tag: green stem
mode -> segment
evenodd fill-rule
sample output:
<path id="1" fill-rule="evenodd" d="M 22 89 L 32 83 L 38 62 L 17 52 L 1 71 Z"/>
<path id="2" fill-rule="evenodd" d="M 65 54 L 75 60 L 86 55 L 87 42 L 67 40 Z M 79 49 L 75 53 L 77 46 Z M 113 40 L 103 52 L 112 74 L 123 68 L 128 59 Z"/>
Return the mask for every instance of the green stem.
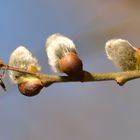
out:
<path id="1" fill-rule="evenodd" d="M 84 75 L 83 76 L 80 80 L 74 77 L 62 76 L 53 76 L 44 74 L 40 74 L 40 78 L 44 84 L 44 85 L 48 83 L 52 83 L 65 82 L 86 82 L 103 81 L 107 81 L 112 80 L 116 81 L 119 85 L 122 85 L 128 81 L 131 80 L 138 78 L 140 78 L 140 71 L 131 71 L 121 72 L 117 72 L 101 73 L 92 73 L 84 71 Z"/>
<path id="2" fill-rule="evenodd" d="M 126 83 L 127 81 L 132 80 L 138 78 L 140 78 L 140 71 L 137 70 L 133 71 L 117 72 L 101 73 L 94 73 L 94 72 L 92 73 L 85 71 L 84 70 L 81 76 L 82 77 L 78 77 L 72 76 L 74 77 L 64 76 L 59 76 L 49 75 L 41 73 L 35 73 L 28 71 L 13 67 L 12 67 L 8 65 L 3 64 L 3 67 L 2 65 L 1 69 L 6 70 L 10 70 L 19 72 L 33 75 L 39 78 L 42 82 L 44 86 L 48 86 L 53 83 L 64 82 L 86 82 L 103 81 L 107 81 L 112 80 L 116 81 L 119 85 L 122 85 Z"/>

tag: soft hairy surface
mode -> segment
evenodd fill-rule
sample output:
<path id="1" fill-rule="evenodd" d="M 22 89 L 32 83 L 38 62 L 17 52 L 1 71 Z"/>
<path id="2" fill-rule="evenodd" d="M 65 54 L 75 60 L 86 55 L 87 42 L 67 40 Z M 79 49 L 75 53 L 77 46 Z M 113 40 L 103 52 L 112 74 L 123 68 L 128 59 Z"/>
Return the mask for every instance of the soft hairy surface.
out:
<path id="1" fill-rule="evenodd" d="M 120 39 L 114 39 L 107 41 L 107 42 L 105 46 L 105 49 L 107 56 L 115 65 L 123 70 L 123 71 L 134 70 L 136 69 L 136 64 L 137 60 L 135 56 L 136 52 L 137 53 L 133 46 L 126 40 Z"/>
<path id="2" fill-rule="evenodd" d="M 34 57 L 33 57 L 32 53 L 23 46 L 20 46 L 16 48 L 11 54 L 9 61 L 9 65 L 14 67 L 26 70 L 31 66 L 34 66 L 39 72 L 41 69 L 41 67 L 38 63 L 37 59 Z M 9 75 L 13 82 L 16 83 L 17 83 L 17 77 L 22 76 L 22 73 L 17 72 L 13 71 L 9 71 Z"/>
<path id="3" fill-rule="evenodd" d="M 46 51 L 48 58 L 49 63 L 51 67 L 54 72 L 61 72 L 59 65 L 59 60 L 65 55 L 70 52 L 72 52 L 76 53 L 76 49 L 75 45 L 72 40 L 58 33 L 57 33 L 55 34 L 54 34 L 48 37 L 48 39 L 46 41 Z"/>

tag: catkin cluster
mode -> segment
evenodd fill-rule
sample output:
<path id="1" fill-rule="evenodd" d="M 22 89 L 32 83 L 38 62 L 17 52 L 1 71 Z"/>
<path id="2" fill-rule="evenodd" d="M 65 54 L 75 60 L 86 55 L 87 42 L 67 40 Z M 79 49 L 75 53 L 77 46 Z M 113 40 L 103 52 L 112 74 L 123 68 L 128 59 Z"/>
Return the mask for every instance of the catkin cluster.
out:
<path id="1" fill-rule="evenodd" d="M 77 51 L 76 46 L 72 40 L 62 34 L 56 33 L 51 35 L 46 39 L 45 47 L 46 53 L 48 57 L 48 63 L 50 64 L 51 68 L 54 72 L 60 73 L 64 73 L 68 76 L 73 78 L 77 78 L 81 81 L 83 80 L 84 74 L 83 68 L 83 64 L 81 60 Z M 140 49 L 138 48 L 133 47 L 127 40 L 119 39 L 112 39 L 108 41 L 107 41 L 105 45 L 105 49 L 107 57 L 118 67 L 122 69 L 123 71 L 138 70 L 140 69 Z M 9 65 L 13 67 L 25 70 L 29 72 L 32 72 L 37 73 L 41 72 L 41 67 L 37 60 L 27 48 L 23 46 L 19 46 L 12 52 L 9 61 Z M 24 95 L 28 96 L 32 96 L 36 95 L 40 92 L 43 87 L 43 84 L 41 80 L 36 76 L 32 74 L 27 73 L 23 73 L 14 71 L 10 71 L 9 74 L 10 77 L 13 82 L 18 85 L 19 91 Z"/>
<path id="2" fill-rule="evenodd" d="M 58 33 L 57 33 L 48 37 L 46 41 L 45 46 L 46 53 L 48 57 L 48 61 L 50 65 L 52 70 L 55 72 L 64 73 L 68 75 L 68 76 L 80 78 L 82 76 L 83 70 L 83 65 L 81 60 L 77 52 L 76 47 L 73 41 L 70 39 Z M 9 64 L 10 66 L 18 68 L 32 72 L 39 72 L 41 71 L 41 67 L 38 62 L 38 61 L 26 47 L 20 46 L 19 46 L 12 52 L 9 60 Z M 29 96 L 33 96 L 38 94 L 43 87 L 43 85 L 38 77 L 35 76 L 30 74 L 22 73 L 14 71 L 9 71 L 9 75 L 13 82 L 17 84 L 20 92 L 24 95 Z"/>

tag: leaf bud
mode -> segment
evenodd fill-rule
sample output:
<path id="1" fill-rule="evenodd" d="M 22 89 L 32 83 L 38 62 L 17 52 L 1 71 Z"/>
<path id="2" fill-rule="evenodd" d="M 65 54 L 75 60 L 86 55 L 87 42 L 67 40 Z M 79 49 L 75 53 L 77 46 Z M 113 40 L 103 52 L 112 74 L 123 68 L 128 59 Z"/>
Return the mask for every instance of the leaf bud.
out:
<path id="1" fill-rule="evenodd" d="M 56 72 L 65 73 L 70 76 L 74 76 L 77 75 L 83 71 L 83 66 L 82 62 L 79 57 L 77 52 L 76 47 L 72 40 L 58 33 L 57 33 L 48 37 L 48 39 L 46 41 L 46 51 L 48 58 L 49 63 L 53 71 Z"/>
<path id="2" fill-rule="evenodd" d="M 22 94 L 26 96 L 33 96 L 38 94 L 43 87 L 43 85 L 40 79 L 34 75 L 29 74 L 25 73 L 22 73 L 14 71 L 10 71 L 9 74 L 10 77 L 12 81 L 18 85 L 18 88 L 21 93 Z M 39 72 L 41 69 L 40 65 L 38 63 L 37 59 L 34 57 L 33 56 L 31 52 L 24 47 L 22 46 L 20 46 L 14 50 L 11 55 L 9 60 L 9 64 L 10 66 L 25 70 L 35 73 L 35 72 Z"/>
<path id="3" fill-rule="evenodd" d="M 21 94 L 25 95 L 26 96 L 34 96 L 38 94 L 39 94 L 39 93 L 43 87 L 43 86 L 40 79 L 39 79 L 35 77 L 29 77 L 31 76 L 27 77 L 24 77 L 20 78 L 21 83 L 20 81 L 18 84 L 18 88 Z"/>
<path id="4" fill-rule="evenodd" d="M 39 72 L 41 70 L 41 66 L 39 65 L 38 60 L 34 57 L 33 57 L 32 53 L 23 46 L 20 46 L 18 47 L 12 52 L 9 60 L 9 64 L 10 66 L 25 70 L 28 70 L 32 72 Z M 11 79 L 14 83 L 18 83 L 18 78 L 22 76 L 23 75 L 25 74 L 23 73 L 22 73 L 14 71 L 9 71 L 9 75 Z"/>

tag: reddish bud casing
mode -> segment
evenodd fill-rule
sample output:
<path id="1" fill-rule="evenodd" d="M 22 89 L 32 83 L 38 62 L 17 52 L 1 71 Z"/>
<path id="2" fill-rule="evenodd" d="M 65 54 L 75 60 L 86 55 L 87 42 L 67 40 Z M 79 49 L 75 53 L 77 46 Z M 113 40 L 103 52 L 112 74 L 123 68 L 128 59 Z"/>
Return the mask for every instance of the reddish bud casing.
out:
<path id="1" fill-rule="evenodd" d="M 72 53 L 67 53 L 66 55 L 61 58 L 59 62 L 61 71 L 69 75 L 69 76 L 76 75 L 81 72 L 82 72 L 83 68 L 83 66 L 82 62 L 79 57 L 76 53 L 70 52 Z"/>
<path id="2" fill-rule="evenodd" d="M 43 87 L 43 86 L 40 80 L 38 79 L 34 79 L 36 80 L 25 80 L 25 81 L 18 84 L 19 91 L 22 92 L 20 93 L 26 96 L 34 96 L 38 94 L 39 94 L 39 93 Z"/>

